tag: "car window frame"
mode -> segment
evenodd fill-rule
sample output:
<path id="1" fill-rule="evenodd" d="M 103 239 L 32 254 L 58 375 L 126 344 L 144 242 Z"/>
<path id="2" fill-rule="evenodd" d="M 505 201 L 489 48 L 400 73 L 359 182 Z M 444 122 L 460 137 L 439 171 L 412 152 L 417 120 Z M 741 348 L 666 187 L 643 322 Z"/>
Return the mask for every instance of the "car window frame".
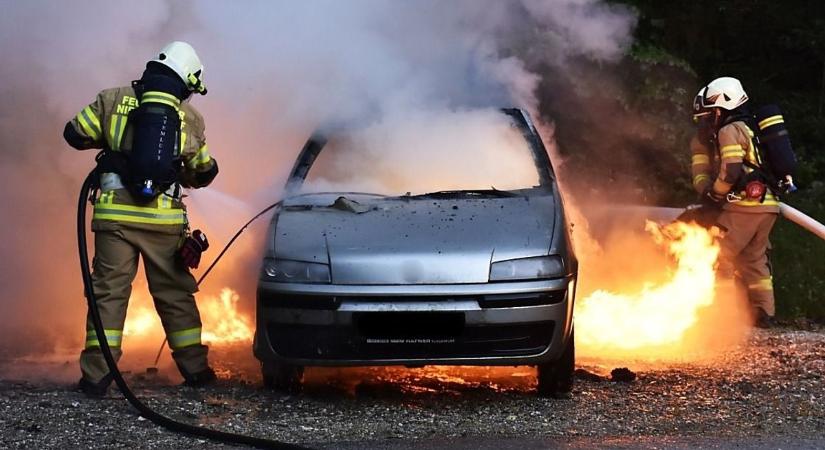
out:
<path id="1" fill-rule="evenodd" d="M 525 110 L 518 108 L 502 108 L 498 110 L 511 118 L 519 129 L 529 145 L 534 163 L 539 176 L 539 185 L 535 188 L 552 189 L 555 181 L 555 176 L 549 156 L 541 138 L 529 115 Z M 327 134 L 322 128 L 312 134 L 302 148 L 290 173 L 285 186 L 286 197 L 298 193 L 303 185 L 310 170 L 328 141 Z"/>

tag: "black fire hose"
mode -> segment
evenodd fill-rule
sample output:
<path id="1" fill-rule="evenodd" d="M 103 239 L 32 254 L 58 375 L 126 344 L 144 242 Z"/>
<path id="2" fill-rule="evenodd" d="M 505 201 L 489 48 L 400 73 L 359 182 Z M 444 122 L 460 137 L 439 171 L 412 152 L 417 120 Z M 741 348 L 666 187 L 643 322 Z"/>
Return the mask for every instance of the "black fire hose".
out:
<path id="1" fill-rule="evenodd" d="M 86 177 L 80 192 L 77 214 L 77 232 L 79 256 L 84 289 L 89 311 L 101 351 L 115 383 L 128 401 L 143 417 L 173 432 L 183 433 L 220 442 L 245 445 L 258 448 L 273 449 L 306 449 L 306 447 L 260 438 L 220 431 L 181 422 L 172 419 L 152 410 L 135 396 L 124 379 L 114 359 L 105 336 L 104 330 L 92 284 L 91 272 L 89 264 L 86 235 L 86 218 L 87 200 L 96 181 L 97 174 L 94 170 Z M 224 254 L 228 245 L 213 264 Z M 267 211 L 278 205 L 274 204 Z"/>

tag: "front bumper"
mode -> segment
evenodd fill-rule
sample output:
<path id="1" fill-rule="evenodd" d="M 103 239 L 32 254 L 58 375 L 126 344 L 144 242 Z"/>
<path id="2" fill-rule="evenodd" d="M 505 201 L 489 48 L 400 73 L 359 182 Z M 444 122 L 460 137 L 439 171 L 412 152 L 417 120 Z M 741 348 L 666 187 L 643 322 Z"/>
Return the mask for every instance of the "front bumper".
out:
<path id="1" fill-rule="evenodd" d="M 254 352 L 258 359 L 305 366 L 415 365 L 429 364 L 494 365 L 525 365 L 553 361 L 560 356 L 569 337 L 572 324 L 572 309 L 575 292 L 575 277 L 561 279 L 520 282 L 446 285 L 320 285 L 279 283 L 260 281 L 258 291 L 256 329 Z"/>

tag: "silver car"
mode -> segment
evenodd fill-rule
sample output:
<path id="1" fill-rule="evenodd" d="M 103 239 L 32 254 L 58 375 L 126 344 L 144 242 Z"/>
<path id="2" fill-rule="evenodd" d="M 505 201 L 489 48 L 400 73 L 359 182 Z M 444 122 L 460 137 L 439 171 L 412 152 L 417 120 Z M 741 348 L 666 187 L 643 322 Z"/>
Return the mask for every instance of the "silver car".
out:
<path id="1" fill-rule="evenodd" d="M 537 184 L 513 189 L 464 189 L 395 195 L 358 192 L 305 192 L 304 184 L 328 147 L 345 129 L 315 133 L 304 146 L 290 176 L 283 202 L 272 219 L 257 294 L 257 325 L 253 351 L 262 364 L 264 385 L 281 390 L 298 389 L 305 366 L 428 365 L 537 365 L 540 395 L 565 394 L 571 390 L 574 365 L 573 310 L 577 270 L 562 201 L 546 149 L 527 113 L 519 109 L 496 110 L 510 126 L 526 153 Z M 362 165 L 365 175 L 373 168 Z"/>

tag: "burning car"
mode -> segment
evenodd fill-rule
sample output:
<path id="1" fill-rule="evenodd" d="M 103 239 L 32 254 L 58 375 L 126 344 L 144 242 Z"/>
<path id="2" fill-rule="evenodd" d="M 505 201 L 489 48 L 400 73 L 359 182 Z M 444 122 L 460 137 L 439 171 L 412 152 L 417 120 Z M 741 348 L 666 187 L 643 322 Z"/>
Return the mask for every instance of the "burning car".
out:
<path id="1" fill-rule="evenodd" d="M 411 177 L 396 173 L 425 158 L 404 153 L 409 162 L 387 161 L 394 147 L 431 132 L 422 130 L 394 142 L 382 131 L 380 145 L 345 127 L 316 132 L 304 146 L 289 177 L 283 202 L 271 221 L 257 295 L 257 311 L 254 353 L 261 362 L 264 385 L 282 390 L 298 387 L 305 366 L 428 365 L 537 365 L 539 394 L 552 394 L 570 389 L 574 367 L 573 310 L 577 271 L 563 205 L 547 151 L 527 112 L 516 108 L 482 112 L 483 119 L 465 139 L 448 139 L 446 145 L 461 147 L 469 139 L 472 155 L 492 155 L 495 162 L 482 170 L 463 154 L 458 163 L 428 164 L 426 172 L 414 167 Z M 334 182 L 341 174 L 359 179 L 384 192 L 361 192 L 323 189 L 351 185 Z M 432 151 L 433 159 L 453 157 L 453 149 L 415 144 L 420 152 Z M 450 189 L 426 190 L 432 186 L 445 187 L 426 179 L 432 171 Z M 518 180 L 506 161 L 522 160 Z M 313 185 L 322 192 L 307 192 L 307 185 Z M 366 179 L 381 173 L 379 182 Z"/>

